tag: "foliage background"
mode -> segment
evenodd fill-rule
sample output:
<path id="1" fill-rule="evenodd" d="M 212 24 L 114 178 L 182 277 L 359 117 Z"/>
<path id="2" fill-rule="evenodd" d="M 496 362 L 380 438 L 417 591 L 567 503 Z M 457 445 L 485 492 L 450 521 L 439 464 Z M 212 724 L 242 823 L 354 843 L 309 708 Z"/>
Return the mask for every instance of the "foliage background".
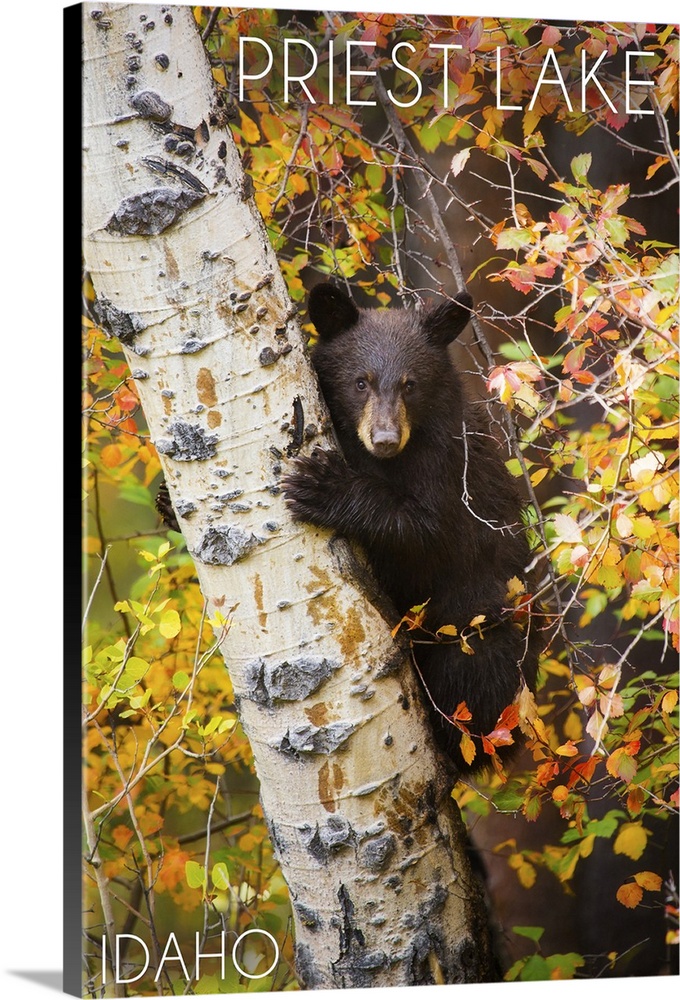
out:
<path id="1" fill-rule="evenodd" d="M 398 157 L 381 113 L 366 110 L 353 122 L 339 104 L 330 112 L 268 101 L 283 89 L 274 72 L 233 123 L 293 299 L 302 303 L 309 281 L 327 272 L 345 279 L 366 304 L 396 304 L 454 290 L 457 259 L 478 305 L 481 350 L 470 342 L 457 356 L 478 399 L 489 403 L 496 431 L 509 445 L 508 460 L 530 493 L 540 595 L 551 617 L 537 710 L 522 708 L 523 771 L 455 791 L 492 872 L 498 913 L 508 898 L 522 903 L 500 932 L 507 978 L 532 979 L 667 971 L 671 966 L 674 894 L 662 843 L 673 844 L 672 821 L 677 812 L 677 678 L 668 645 L 677 639 L 677 353 L 677 265 L 669 220 L 677 209 L 677 31 L 602 24 L 574 34 L 543 22 L 459 22 L 439 18 L 431 27 L 444 38 L 458 29 L 475 61 L 455 66 L 457 117 L 443 114 L 431 92 L 399 115 L 414 150 L 403 144 Z M 161 941 L 170 929 L 238 932 L 256 923 L 286 942 L 273 980 L 258 981 L 262 989 L 294 987 L 287 901 L 262 821 L 246 742 L 234 720 L 227 672 L 211 651 L 213 638 L 180 534 L 160 529 L 153 507 L 159 469 L 127 370 L 95 324 L 87 281 L 84 307 L 88 593 L 94 588 L 86 645 L 87 775 L 97 841 L 120 927 L 137 928 L 139 911 Z M 568 115 L 562 94 L 538 102 L 536 113 L 498 113 L 493 109 L 494 47 L 507 42 L 532 58 L 504 79 L 507 104 L 526 104 L 547 47 L 616 58 L 631 45 L 649 46 L 660 105 L 656 118 L 623 121 L 597 96 L 587 115 Z M 209 8 L 195 8 L 214 62 L 215 81 L 233 93 L 233 56 L 238 33 L 257 34 L 264 24 L 258 12 L 223 13 L 212 23 Z M 395 18 L 344 15 L 354 36 L 372 40 L 383 54 Z M 614 945 L 592 949 L 585 912 L 605 894 Z M 417 46 L 421 25 L 404 16 L 400 27 Z M 417 187 L 426 163 L 435 208 Z M 87 880 L 95 927 L 102 897 Z M 559 931 L 547 925 L 547 908 L 562 914 Z M 225 991 L 257 987 L 233 980 L 221 984 Z M 443 254 L 442 232 L 450 233 L 455 245 Z M 294 31 L 316 30 L 311 18 Z M 144 771 L 146 750 L 157 766 Z"/>

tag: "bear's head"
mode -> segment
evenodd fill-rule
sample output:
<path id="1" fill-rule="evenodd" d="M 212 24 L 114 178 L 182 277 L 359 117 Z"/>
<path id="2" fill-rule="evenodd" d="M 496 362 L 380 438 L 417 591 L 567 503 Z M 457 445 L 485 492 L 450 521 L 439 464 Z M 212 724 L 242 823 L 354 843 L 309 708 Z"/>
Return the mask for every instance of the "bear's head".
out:
<path id="1" fill-rule="evenodd" d="M 329 282 L 314 287 L 309 296 L 308 311 L 319 338 L 313 353 L 313 360 L 336 430 L 347 439 L 359 439 L 369 453 L 378 459 L 391 459 L 402 452 L 416 429 L 425 425 L 431 415 L 441 411 L 442 396 L 447 407 L 456 404 L 461 393 L 458 376 L 448 357 L 447 347 L 462 331 L 470 319 L 473 299 L 466 293 L 460 293 L 454 299 L 421 312 L 405 309 L 359 309 L 345 293 Z"/>

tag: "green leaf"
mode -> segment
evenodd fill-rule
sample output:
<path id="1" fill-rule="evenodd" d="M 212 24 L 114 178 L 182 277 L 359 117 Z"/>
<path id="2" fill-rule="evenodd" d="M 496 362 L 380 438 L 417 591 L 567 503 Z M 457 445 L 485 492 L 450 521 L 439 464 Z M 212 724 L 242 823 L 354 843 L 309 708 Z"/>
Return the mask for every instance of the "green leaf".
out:
<path id="1" fill-rule="evenodd" d="M 173 686 L 179 690 L 184 690 L 190 682 L 190 677 L 185 671 L 178 671 L 173 675 L 172 680 Z"/>
<path id="2" fill-rule="evenodd" d="M 381 189 L 385 182 L 385 172 L 383 167 L 376 163 L 372 163 L 367 165 L 365 172 L 366 180 L 370 187 L 376 190 Z"/>
<path id="3" fill-rule="evenodd" d="M 147 661 L 139 657 L 131 656 L 128 660 L 125 666 L 124 674 L 132 678 L 136 681 L 140 680 L 148 670 L 150 665 Z"/>
<path id="4" fill-rule="evenodd" d="M 612 243 L 616 246 L 622 246 L 628 238 L 629 234 L 625 221 L 621 216 L 615 216 L 605 220 L 604 225 L 610 238 Z"/>
<path id="5" fill-rule="evenodd" d="M 576 969 L 582 967 L 585 963 L 584 957 L 576 953 L 569 953 L 565 954 L 555 954 L 547 957 L 546 962 L 551 971 L 559 971 L 558 979 L 573 979 L 575 975 Z"/>
<path id="6" fill-rule="evenodd" d="M 210 735 L 217 730 L 222 721 L 222 715 L 217 715 L 212 718 L 208 725 L 204 727 L 202 731 L 202 735 L 206 736 Z"/>
<path id="7" fill-rule="evenodd" d="M 185 874 L 187 882 L 190 888 L 205 888 L 207 884 L 206 872 L 204 867 L 196 862 L 192 861 L 185 862 Z"/>
<path id="8" fill-rule="evenodd" d="M 418 135 L 419 142 L 424 150 L 431 153 L 437 149 L 441 142 L 441 138 L 438 129 L 426 123 L 420 128 Z"/>
<path id="9" fill-rule="evenodd" d="M 521 972 L 519 977 L 521 981 L 542 981 L 550 979 L 550 968 L 546 960 L 542 957 L 538 955 L 532 955 L 527 960 Z"/>
<path id="10" fill-rule="evenodd" d="M 493 804 L 495 809 L 502 812 L 515 812 L 521 809 L 524 799 L 524 793 L 510 788 L 503 788 L 493 796 Z"/>
<path id="11" fill-rule="evenodd" d="M 592 154 L 588 153 L 584 153 L 572 158 L 571 165 L 572 173 L 576 181 L 580 183 L 585 183 L 588 171 L 592 163 Z"/>
<path id="12" fill-rule="evenodd" d="M 537 943 L 541 938 L 545 930 L 543 927 L 531 926 L 512 926 L 512 931 L 520 936 L 528 938 Z"/>
<path id="13" fill-rule="evenodd" d="M 228 868 L 225 862 L 218 862 L 213 867 L 211 875 L 213 884 L 217 889 L 226 890 L 228 889 L 230 884 Z"/>
<path id="14" fill-rule="evenodd" d="M 534 242 L 534 235 L 525 229 L 515 228 L 510 228 L 502 231 L 498 236 L 497 245 L 497 250 L 515 250 L 530 244 Z"/>

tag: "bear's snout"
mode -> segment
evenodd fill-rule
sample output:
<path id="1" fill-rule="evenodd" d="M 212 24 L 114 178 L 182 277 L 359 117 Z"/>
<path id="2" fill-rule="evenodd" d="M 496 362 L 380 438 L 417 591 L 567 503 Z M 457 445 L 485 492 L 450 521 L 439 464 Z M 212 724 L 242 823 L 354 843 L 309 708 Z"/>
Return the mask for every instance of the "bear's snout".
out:
<path id="1" fill-rule="evenodd" d="M 370 396 L 366 403 L 357 428 L 358 435 L 364 446 L 371 454 L 380 459 L 392 458 L 401 452 L 409 440 L 411 429 L 405 405 L 401 398 L 390 400 L 382 398 L 378 394 Z"/>
<path id="2" fill-rule="evenodd" d="M 376 457 L 382 457 L 387 458 L 392 457 L 398 453 L 401 449 L 401 434 L 399 428 L 395 425 L 390 426 L 376 427 L 371 431 L 372 450 Z"/>

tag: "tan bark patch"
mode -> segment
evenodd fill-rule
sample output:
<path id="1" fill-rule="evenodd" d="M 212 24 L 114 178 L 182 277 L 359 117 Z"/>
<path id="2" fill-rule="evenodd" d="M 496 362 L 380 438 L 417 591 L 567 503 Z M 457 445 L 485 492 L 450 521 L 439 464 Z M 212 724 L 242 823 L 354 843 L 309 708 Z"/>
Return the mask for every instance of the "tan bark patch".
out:
<path id="1" fill-rule="evenodd" d="M 196 386 L 200 402 L 207 407 L 214 407 L 217 403 L 217 398 L 215 388 L 215 381 L 211 371 L 204 367 L 199 369 L 196 381 Z"/>

